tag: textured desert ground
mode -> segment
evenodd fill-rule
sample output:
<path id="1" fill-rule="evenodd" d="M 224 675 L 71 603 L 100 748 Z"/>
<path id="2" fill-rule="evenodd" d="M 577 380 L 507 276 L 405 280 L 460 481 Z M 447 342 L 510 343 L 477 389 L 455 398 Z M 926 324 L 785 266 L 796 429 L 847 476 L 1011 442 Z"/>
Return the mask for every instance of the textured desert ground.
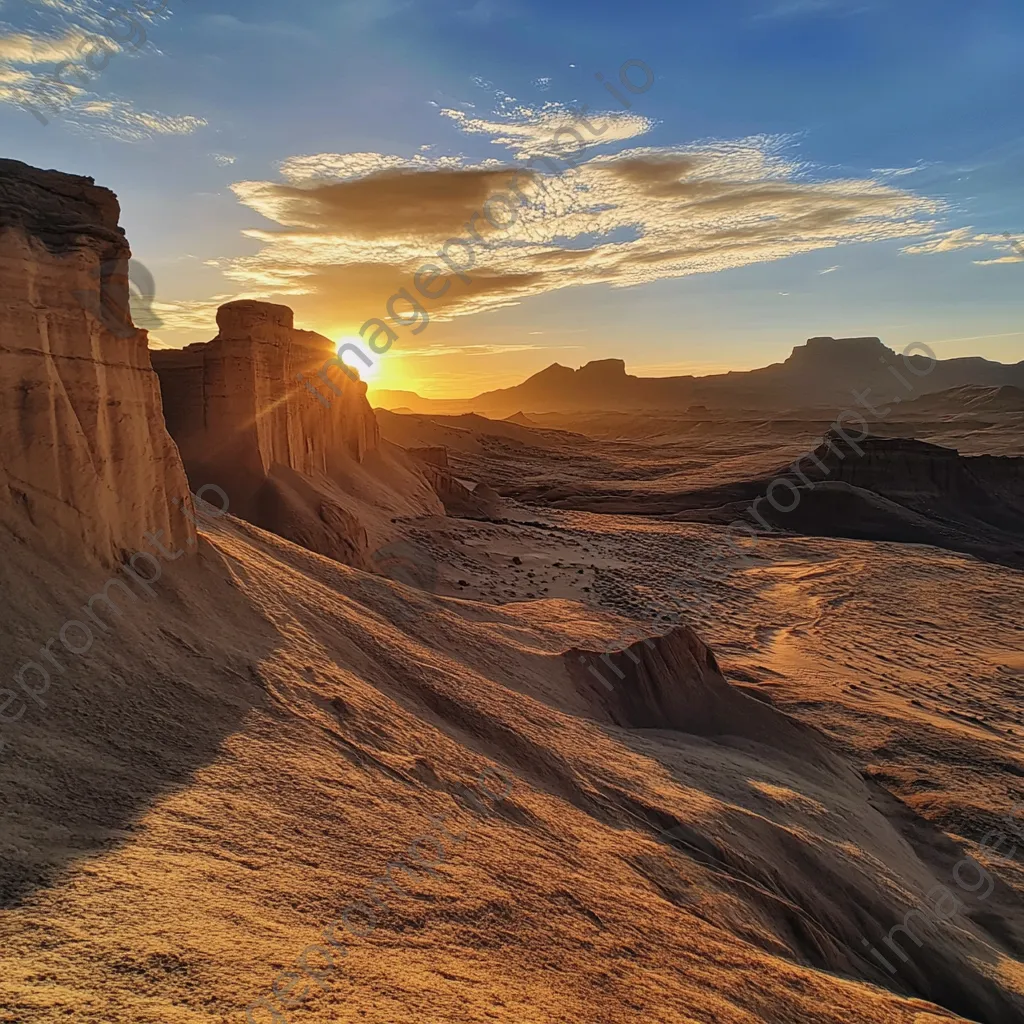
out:
<path id="1" fill-rule="evenodd" d="M 755 418 L 570 417 L 551 423 L 373 412 L 364 382 L 344 380 L 332 408 L 293 385 L 335 349 L 329 338 L 295 326 L 292 308 L 245 298 L 219 307 L 207 342 L 151 356 L 145 333 L 130 324 L 127 277 L 97 271 L 129 260 L 115 195 L 88 179 L 0 160 L 0 732 L 0 1020 L 5 1024 L 405 1024 L 637 1022 L 675 1024 L 1016 1024 L 1024 1019 L 1024 757 L 1021 710 L 1024 504 L 1015 389 L 947 393 L 933 422 L 972 440 L 971 454 L 936 445 L 937 429 L 875 433 L 861 456 L 823 450 L 825 478 L 799 483 L 800 512 L 757 528 L 751 502 L 830 428 L 824 413 Z M 864 340 L 817 339 L 813 351 L 865 348 Z"/>
<path id="2" fill-rule="evenodd" d="M 252 1020 L 657 1021 L 1019 1021 L 1024 1003 L 1024 880 L 1019 859 L 995 857 L 977 844 L 993 828 L 1021 838 L 1021 740 L 1020 572 L 931 548 L 797 537 L 759 539 L 744 565 L 727 553 L 708 566 L 706 551 L 723 549 L 718 527 L 510 505 L 498 523 L 438 516 L 403 523 L 411 561 L 436 566 L 433 594 L 345 567 L 231 518 L 202 531 L 200 555 L 156 584 L 159 596 L 129 613 L 89 666 L 75 665 L 21 728 L 4 789 L 17 794 L 3 876 L 5 1021 L 235 1021 L 274 985 L 300 1001 L 282 1017 L 257 1008 Z M 731 692 L 724 697 L 657 648 L 642 668 L 640 706 L 624 712 L 612 691 L 631 662 L 594 663 L 612 686 L 573 671 L 574 651 L 610 652 L 687 623 L 713 648 Z M 3 571 L 37 573 L 39 598 L 4 609 L 14 636 L 28 636 L 54 608 L 81 601 L 62 571 L 13 558 Z M 422 870 L 397 872 L 371 933 L 360 939 L 333 923 L 419 838 Z M 882 940 L 940 884 L 964 903 L 952 920 L 911 919 L 922 947 L 899 935 L 904 964 Z M 511 780 L 506 798 L 484 806 L 459 791 L 492 765 Z M 994 879 L 984 900 L 952 881 L 957 861 L 973 854 Z M 679 689 L 673 709 L 663 707 L 665 682 Z M 868 946 L 888 954 L 894 974 L 871 957 Z"/>

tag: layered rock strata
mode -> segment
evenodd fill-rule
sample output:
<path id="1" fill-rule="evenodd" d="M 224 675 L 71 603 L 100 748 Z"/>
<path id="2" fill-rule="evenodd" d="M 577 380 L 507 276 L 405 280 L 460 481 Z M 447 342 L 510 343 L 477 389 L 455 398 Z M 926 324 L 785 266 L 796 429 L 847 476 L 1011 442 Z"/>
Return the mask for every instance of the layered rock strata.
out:
<path id="1" fill-rule="evenodd" d="M 282 305 L 241 299 L 222 306 L 217 313 L 218 334 L 212 341 L 154 353 L 154 365 L 160 379 L 168 427 L 179 447 L 191 482 L 215 482 L 231 496 L 231 512 L 311 549 L 355 566 L 370 567 L 368 556 L 388 535 L 380 526 L 382 512 L 420 514 L 441 511 L 441 505 L 424 476 L 392 446 L 382 444 L 374 414 L 366 398 L 366 384 L 347 375 L 338 360 L 335 343 L 314 332 L 295 329 L 292 309 Z"/>
<path id="2" fill-rule="evenodd" d="M 133 327 L 130 316 L 127 268 L 130 251 L 119 221 L 117 197 L 88 178 L 37 169 L 14 160 L 0 160 L 0 434 L 0 521 L 21 541 L 41 542 L 91 561 L 111 564 L 142 547 L 144 533 L 162 531 L 163 543 L 176 546 L 195 541 L 193 527 L 170 501 L 187 497 L 186 474 L 163 421 L 159 386 L 150 362 L 146 332 Z"/>
<path id="3" fill-rule="evenodd" d="M 956 450 L 910 438 L 847 435 L 831 430 L 816 451 L 781 469 L 777 477 L 750 482 L 747 492 L 756 494 L 751 508 L 776 528 L 818 535 L 936 545 L 1014 567 L 1024 567 L 1024 457 L 987 455 L 963 456 Z"/>
<path id="4" fill-rule="evenodd" d="M 220 477 L 242 507 L 275 463 L 308 475 L 332 474 L 340 460 L 361 462 L 379 443 L 378 427 L 366 398 L 366 383 L 350 380 L 338 365 L 328 366 L 321 377 L 316 376 L 336 355 L 334 344 L 317 333 L 295 329 L 292 309 L 284 305 L 245 300 L 227 303 L 217 311 L 218 336 L 211 341 L 154 353 L 154 363 L 163 390 L 168 427 L 179 446 L 191 480 L 208 473 Z M 302 386 L 305 380 L 319 387 L 316 396 Z"/>

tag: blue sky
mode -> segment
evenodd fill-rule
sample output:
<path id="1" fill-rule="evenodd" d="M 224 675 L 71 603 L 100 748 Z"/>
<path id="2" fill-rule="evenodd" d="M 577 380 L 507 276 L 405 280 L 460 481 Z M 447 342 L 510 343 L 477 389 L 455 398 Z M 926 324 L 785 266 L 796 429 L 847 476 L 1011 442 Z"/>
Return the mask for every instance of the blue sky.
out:
<path id="1" fill-rule="evenodd" d="M 552 134 L 582 102 L 609 131 L 508 230 L 488 234 L 470 287 L 455 279 L 442 302 L 421 301 L 431 320 L 418 334 L 406 325 L 380 363 L 376 384 L 452 396 L 508 384 L 549 364 L 620 355 L 633 373 L 660 374 L 742 368 L 774 362 L 811 334 L 876 334 L 895 347 L 926 340 L 942 356 L 980 354 L 1010 362 L 1024 358 L 1024 261 L 1002 235 L 1024 238 L 1024 6 L 1017 0 L 720 0 L 716 3 L 502 2 L 495 0 L 308 0 L 291 4 L 141 0 L 132 8 L 147 41 L 123 44 L 94 76 L 74 77 L 68 102 L 44 126 L 19 104 L 63 57 L 79 67 L 100 41 L 131 32 L 103 0 L 0 1 L 0 129 L 4 156 L 91 176 L 118 193 L 132 249 L 156 280 L 154 346 L 212 338 L 216 305 L 234 296 L 262 297 L 294 306 L 298 324 L 337 337 L 352 335 L 452 236 L 487 197 L 508 188 L 506 169 L 549 151 Z M 624 110 L 594 76 L 614 81 L 629 58 L 650 66 L 655 82 Z"/>

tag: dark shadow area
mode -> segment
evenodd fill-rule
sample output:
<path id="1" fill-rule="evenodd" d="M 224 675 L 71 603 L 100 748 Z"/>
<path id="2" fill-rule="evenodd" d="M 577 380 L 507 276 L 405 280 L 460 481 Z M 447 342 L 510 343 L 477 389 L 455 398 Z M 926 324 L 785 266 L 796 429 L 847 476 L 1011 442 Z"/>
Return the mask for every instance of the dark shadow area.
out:
<path id="1" fill-rule="evenodd" d="M 11 908 L 31 898 L 35 890 L 51 886 L 77 861 L 105 853 L 131 837 L 149 807 L 167 793 L 188 785 L 194 773 L 213 761 L 226 737 L 238 731 L 250 710 L 270 704 L 257 667 L 274 649 L 275 634 L 232 584 L 226 562 L 216 550 L 202 541 L 200 554 L 163 565 L 163 575 L 136 599 L 116 587 L 109 594 L 124 608 L 121 616 L 99 601 L 93 606 L 99 620 L 110 625 L 81 656 L 67 652 L 58 640 L 48 648 L 62 671 L 51 665 L 50 686 L 35 699 L 26 698 L 24 715 L 1 726 L 5 746 L 0 763 L 0 799 L 4 806 L 0 868 L 0 907 Z M 45 608 L 46 633 L 29 621 L 17 650 L 5 652 L 4 678 L 10 678 L 29 660 L 39 661 L 39 647 L 58 634 L 65 621 L 86 619 L 82 609 L 107 581 L 95 572 L 63 573 L 4 540 L 3 591 L 26 607 Z M 30 684 L 42 690 L 41 675 L 27 673 Z M 39 577 L 30 588 L 26 583 L 29 574 Z"/>

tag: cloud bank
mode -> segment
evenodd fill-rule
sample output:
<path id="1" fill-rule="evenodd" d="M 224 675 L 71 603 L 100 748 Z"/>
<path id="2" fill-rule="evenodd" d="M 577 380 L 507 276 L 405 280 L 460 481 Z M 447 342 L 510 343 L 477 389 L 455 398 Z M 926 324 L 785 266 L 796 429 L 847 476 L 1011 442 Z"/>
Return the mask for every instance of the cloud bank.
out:
<path id="1" fill-rule="evenodd" d="M 238 181 L 233 187 L 239 199 L 271 224 L 245 233 L 261 245 L 258 253 L 216 264 L 245 290 L 279 295 L 317 322 L 358 325 L 382 314 L 388 298 L 403 287 L 411 289 L 416 270 L 437 260 L 449 239 L 473 240 L 473 269 L 464 275 L 446 273 L 437 281 L 438 298 L 426 303 L 432 319 L 441 320 L 493 310 L 553 290 L 599 284 L 619 288 L 695 274 L 717 272 L 849 244 L 935 235 L 946 206 L 942 203 L 870 178 L 822 179 L 787 154 L 788 140 L 757 137 L 681 147 L 633 147 L 610 154 L 589 149 L 566 173 L 525 172 L 495 158 L 474 165 L 456 157 L 399 157 L 381 153 L 321 154 L 293 157 L 281 163 L 281 181 Z M 556 107 L 538 121 L 526 124 L 520 110 L 495 120 L 445 113 L 466 132 L 486 134 L 519 157 L 544 155 L 568 108 Z M 608 128 L 597 140 L 621 143 L 650 129 L 648 120 L 597 111 L 588 116 L 597 129 Z M 485 202 L 504 195 L 498 227 L 479 216 Z"/>

